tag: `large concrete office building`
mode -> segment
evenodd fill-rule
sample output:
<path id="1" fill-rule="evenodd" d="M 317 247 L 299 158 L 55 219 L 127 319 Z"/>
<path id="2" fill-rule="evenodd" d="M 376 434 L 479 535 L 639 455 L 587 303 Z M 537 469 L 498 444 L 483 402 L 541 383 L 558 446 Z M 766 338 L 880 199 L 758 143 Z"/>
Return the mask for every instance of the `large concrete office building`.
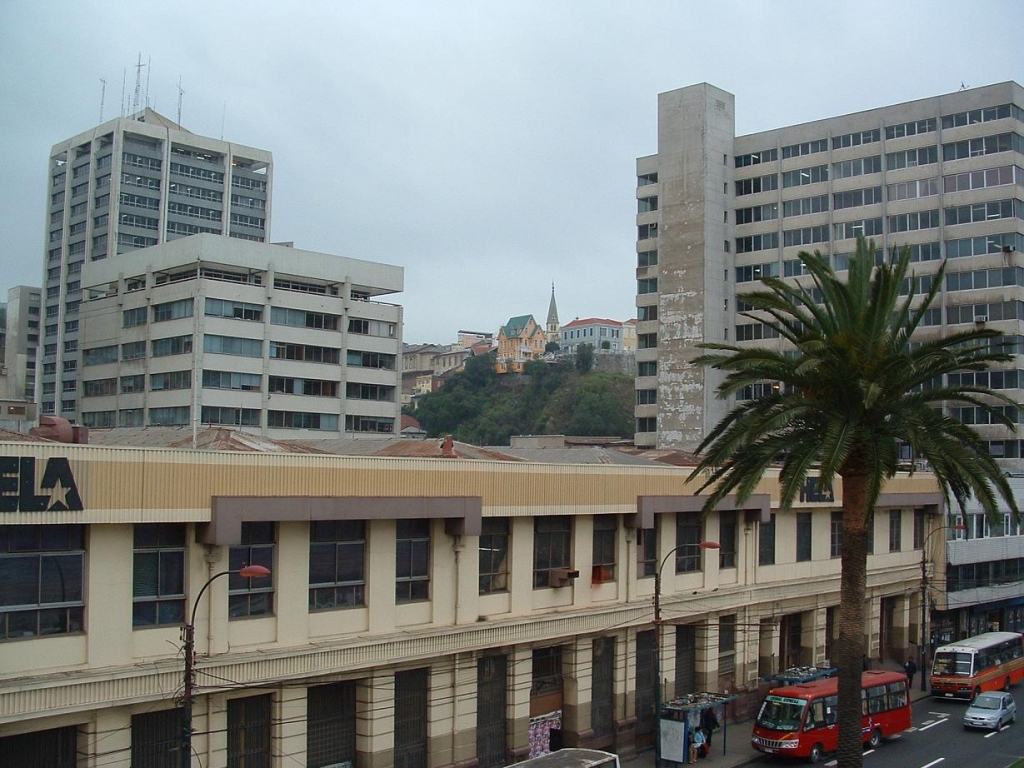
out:
<path id="1" fill-rule="evenodd" d="M 658 95 L 658 153 L 637 160 L 637 366 L 636 445 L 649 447 L 693 449 L 732 404 L 716 400 L 717 374 L 692 365 L 699 342 L 782 343 L 766 337 L 768 328 L 739 314 L 736 294 L 756 289 L 759 276 L 799 277 L 798 251 L 819 249 L 842 271 L 859 235 L 873 238 L 879 248 L 910 246 L 916 275 L 932 275 L 944 257 L 951 260 L 946 279 L 921 338 L 983 322 L 1016 343 L 1016 359 L 1000 370 L 978 375 L 976 380 L 1021 400 L 1024 317 L 1024 88 L 1008 82 L 737 137 L 734 95 L 705 83 Z M 1024 468 L 1024 442 L 1001 427 L 978 425 L 993 454 L 1011 469 Z M 955 416 L 975 424 L 975 409 L 960 409 Z"/>
<path id="2" fill-rule="evenodd" d="M 268 242 L 273 166 L 271 152 L 193 134 L 148 108 L 132 116 L 114 119 L 52 147 L 47 178 L 48 199 L 43 272 L 44 327 L 37 383 L 37 399 L 41 412 L 79 421 L 83 285 L 91 284 L 94 266 L 113 260 L 134 274 L 129 264 L 137 251 L 192 234 L 209 233 L 258 242 Z"/>
<path id="3" fill-rule="evenodd" d="M 224 425 L 271 437 L 295 436 L 296 430 L 320 433 L 389 433 L 398 431 L 402 307 L 372 298 L 403 290 L 403 271 L 400 267 L 202 233 L 145 249 L 124 260 L 108 259 L 91 266 L 81 309 L 78 413 L 81 423 L 92 428 Z"/>

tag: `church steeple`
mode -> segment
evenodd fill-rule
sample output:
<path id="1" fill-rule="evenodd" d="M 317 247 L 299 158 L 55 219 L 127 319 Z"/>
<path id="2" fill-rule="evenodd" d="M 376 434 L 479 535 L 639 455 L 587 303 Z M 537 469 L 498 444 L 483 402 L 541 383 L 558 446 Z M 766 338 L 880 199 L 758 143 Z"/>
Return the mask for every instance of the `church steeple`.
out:
<path id="1" fill-rule="evenodd" d="M 546 333 L 548 342 L 554 342 L 558 343 L 560 340 L 560 326 L 557 309 L 555 295 L 555 286 L 552 282 L 552 290 L 546 324 Z"/>

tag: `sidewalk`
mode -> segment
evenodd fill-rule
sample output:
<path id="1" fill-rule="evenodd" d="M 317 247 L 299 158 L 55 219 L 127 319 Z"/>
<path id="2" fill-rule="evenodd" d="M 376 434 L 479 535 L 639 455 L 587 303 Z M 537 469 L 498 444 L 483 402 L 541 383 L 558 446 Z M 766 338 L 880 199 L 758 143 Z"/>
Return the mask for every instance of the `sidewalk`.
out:
<path id="1" fill-rule="evenodd" d="M 750 742 L 753 724 L 753 720 L 739 721 L 728 720 L 720 730 L 716 731 L 713 738 L 711 755 L 707 758 L 700 760 L 700 764 L 710 768 L 733 768 L 752 762 L 764 754 L 752 748 Z M 654 768 L 655 764 L 654 750 L 650 749 L 622 761 L 622 768 Z M 920 690 L 921 671 L 915 677 L 911 698 L 912 703 L 928 697 L 929 693 Z M 887 661 L 876 668 L 903 672 L 902 667 L 894 661 Z M 683 764 L 665 763 L 672 766 Z"/>

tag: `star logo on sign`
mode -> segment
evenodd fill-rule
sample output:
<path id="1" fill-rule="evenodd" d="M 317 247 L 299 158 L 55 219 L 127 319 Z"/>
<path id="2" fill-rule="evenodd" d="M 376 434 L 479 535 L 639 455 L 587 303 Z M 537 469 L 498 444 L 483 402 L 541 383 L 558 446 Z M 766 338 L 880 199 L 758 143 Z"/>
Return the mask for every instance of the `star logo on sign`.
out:
<path id="1" fill-rule="evenodd" d="M 71 488 L 64 487 L 60 480 L 58 479 L 50 491 L 50 501 L 46 511 L 54 510 L 55 508 L 65 510 L 69 509 L 66 498 Z"/>

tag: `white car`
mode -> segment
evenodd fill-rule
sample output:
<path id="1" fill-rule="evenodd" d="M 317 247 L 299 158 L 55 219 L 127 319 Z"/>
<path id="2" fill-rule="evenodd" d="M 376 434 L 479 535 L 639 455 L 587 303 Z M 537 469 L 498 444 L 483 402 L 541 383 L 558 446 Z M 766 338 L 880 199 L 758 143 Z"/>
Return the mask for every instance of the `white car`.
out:
<path id="1" fill-rule="evenodd" d="M 970 704 L 965 712 L 963 719 L 964 729 L 975 728 L 998 730 L 1006 723 L 1014 722 L 1016 717 L 1016 710 L 1015 701 L 1012 695 L 1006 692 L 993 691 L 979 694 Z"/>

